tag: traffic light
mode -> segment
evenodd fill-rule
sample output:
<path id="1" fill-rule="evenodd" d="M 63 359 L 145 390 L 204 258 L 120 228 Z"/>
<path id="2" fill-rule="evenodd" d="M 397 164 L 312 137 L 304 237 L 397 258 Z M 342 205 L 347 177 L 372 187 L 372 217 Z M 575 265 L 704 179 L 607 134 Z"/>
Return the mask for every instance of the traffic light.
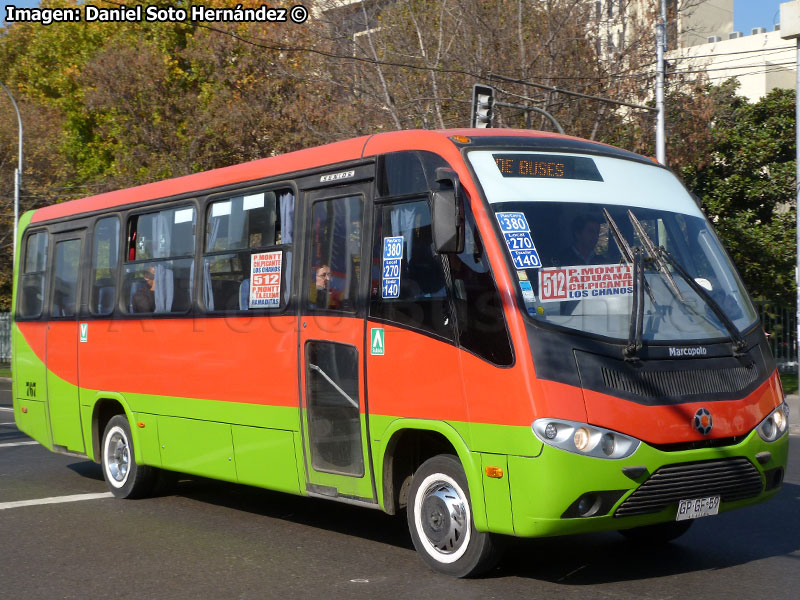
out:
<path id="1" fill-rule="evenodd" d="M 471 127 L 476 128 L 490 128 L 492 124 L 494 100 L 494 89 L 490 86 L 478 84 L 474 84 L 473 89 L 472 109 L 471 118 Z"/>

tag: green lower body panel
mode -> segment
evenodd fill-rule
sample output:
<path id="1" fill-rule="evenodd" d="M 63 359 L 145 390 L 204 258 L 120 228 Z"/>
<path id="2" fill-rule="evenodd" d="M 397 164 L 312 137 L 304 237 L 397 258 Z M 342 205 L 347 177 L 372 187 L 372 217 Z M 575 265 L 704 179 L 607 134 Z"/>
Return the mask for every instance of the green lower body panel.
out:
<path id="1" fill-rule="evenodd" d="M 49 448 L 50 431 L 45 402 L 36 400 L 18 399 L 14 399 L 14 415 L 16 424 L 19 430 Z"/>
<path id="2" fill-rule="evenodd" d="M 271 489 L 299 494 L 300 490 L 294 447 L 294 432 L 242 426 L 232 426 L 233 441 L 238 479 L 240 483 L 261 486 L 268 482 Z"/>
<path id="3" fill-rule="evenodd" d="M 533 458 L 510 456 L 507 462 L 515 536 L 536 537 L 621 529 L 676 520 L 678 499 L 659 507 L 659 500 L 650 495 L 644 498 L 645 503 L 652 502 L 657 511 L 627 516 L 615 516 L 620 507 L 661 467 L 725 461 L 729 465 L 735 462 L 739 467 L 733 486 L 750 487 L 745 497 L 726 502 L 724 496 L 719 508 L 721 512 L 767 500 L 777 492 L 777 487 L 771 489 L 770 473 L 775 469 L 785 469 L 788 450 L 788 434 L 773 443 L 764 443 L 755 431 L 735 446 L 671 452 L 660 451 L 643 443 L 633 455 L 623 460 L 608 460 L 588 457 L 545 446 L 540 456 Z M 713 494 L 686 487 L 686 474 L 671 475 L 675 488 L 685 490 L 685 500 Z M 621 471 L 626 467 L 645 467 L 646 471 L 634 481 Z M 578 501 L 586 497 L 583 507 L 595 507 L 595 512 L 587 509 L 588 516 L 579 516 Z M 762 465 L 755 457 L 762 452 L 770 452 L 770 460 Z M 637 496 L 642 499 L 646 488 Z"/>

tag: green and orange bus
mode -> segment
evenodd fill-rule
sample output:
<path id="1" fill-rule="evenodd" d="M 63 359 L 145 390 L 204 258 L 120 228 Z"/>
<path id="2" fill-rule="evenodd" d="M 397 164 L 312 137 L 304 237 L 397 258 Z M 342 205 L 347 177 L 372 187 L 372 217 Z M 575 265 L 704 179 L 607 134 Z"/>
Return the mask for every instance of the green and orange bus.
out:
<path id="1" fill-rule="evenodd" d="M 788 416 L 775 363 L 742 282 L 696 202 L 670 171 L 635 153 L 571 137 L 539 132 L 487 129 L 383 133 L 50 206 L 23 215 L 14 281 L 13 370 L 14 415 L 19 428 L 54 452 L 83 455 L 99 463 L 112 494 L 124 498 L 147 496 L 161 472 L 180 472 L 375 508 L 393 515 L 405 510 L 413 543 L 429 567 L 456 576 L 477 575 L 494 563 L 505 536 L 535 537 L 608 530 L 651 541 L 673 540 L 696 519 L 764 501 L 780 489 L 787 459 Z"/>

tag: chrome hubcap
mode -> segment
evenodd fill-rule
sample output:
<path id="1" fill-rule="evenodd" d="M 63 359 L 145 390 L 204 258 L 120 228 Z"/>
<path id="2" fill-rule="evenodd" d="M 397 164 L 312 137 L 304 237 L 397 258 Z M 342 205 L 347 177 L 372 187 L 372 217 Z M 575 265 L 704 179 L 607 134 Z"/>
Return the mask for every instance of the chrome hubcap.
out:
<path id="1" fill-rule="evenodd" d="M 456 552 L 462 545 L 466 537 L 469 526 L 465 499 L 461 498 L 456 489 L 448 483 L 439 481 L 434 483 L 427 488 L 424 495 L 421 508 L 421 521 L 423 532 L 432 546 L 438 551 L 444 554 L 450 554 Z"/>
<path id="2" fill-rule="evenodd" d="M 130 457 L 129 456 L 129 449 L 125 438 L 120 432 L 114 432 L 108 441 L 106 459 L 108 473 L 116 482 L 120 482 L 124 481 L 128 474 Z"/>

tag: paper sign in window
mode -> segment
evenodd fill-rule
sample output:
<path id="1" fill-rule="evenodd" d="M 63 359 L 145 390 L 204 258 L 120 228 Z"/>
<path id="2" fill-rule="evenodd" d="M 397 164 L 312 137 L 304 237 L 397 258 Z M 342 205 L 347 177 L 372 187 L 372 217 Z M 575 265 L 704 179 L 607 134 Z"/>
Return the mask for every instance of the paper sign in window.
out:
<path id="1" fill-rule="evenodd" d="M 403 246 L 404 238 L 400 236 L 394 237 L 385 237 L 383 241 L 382 270 L 382 298 L 399 298 L 399 293 L 401 277 L 401 264 L 403 253 Z"/>
<path id="2" fill-rule="evenodd" d="M 282 250 L 262 253 L 255 253 L 251 255 L 251 273 L 249 303 L 249 308 L 279 308 L 281 296 L 281 285 Z"/>
<path id="3" fill-rule="evenodd" d="M 538 272 L 540 301 L 545 302 L 604 298 L 611 296 L 627 296 L 633 293 L 632 267 L 628 265 L 610 264 L 608 265 L 578 265 L 555 268 L 548 268 L 542 269 Z"/>
<path id="4" fill-rule="evenodd" d="M 243 210 L 245 211 L 264 207 L 265 200 L 264 197 L 264 192 L 259 194 L 244 196 L 243 201 Z"/>
<path id="5" fill-rule="evenodd" d="M 193 208 L 186 208 L 188 209 L 176 210 L 174 214 L 174 223 L 177 224 L 189 222 L 193 220 Z"/>
<path id="6" fill-rule="evenodd" d="M 222 202 L 217 202 L 212 205 L 212 217 L 220 217 L 230 215 L 231 211 L 231 201 L 226 201 Z"/>

